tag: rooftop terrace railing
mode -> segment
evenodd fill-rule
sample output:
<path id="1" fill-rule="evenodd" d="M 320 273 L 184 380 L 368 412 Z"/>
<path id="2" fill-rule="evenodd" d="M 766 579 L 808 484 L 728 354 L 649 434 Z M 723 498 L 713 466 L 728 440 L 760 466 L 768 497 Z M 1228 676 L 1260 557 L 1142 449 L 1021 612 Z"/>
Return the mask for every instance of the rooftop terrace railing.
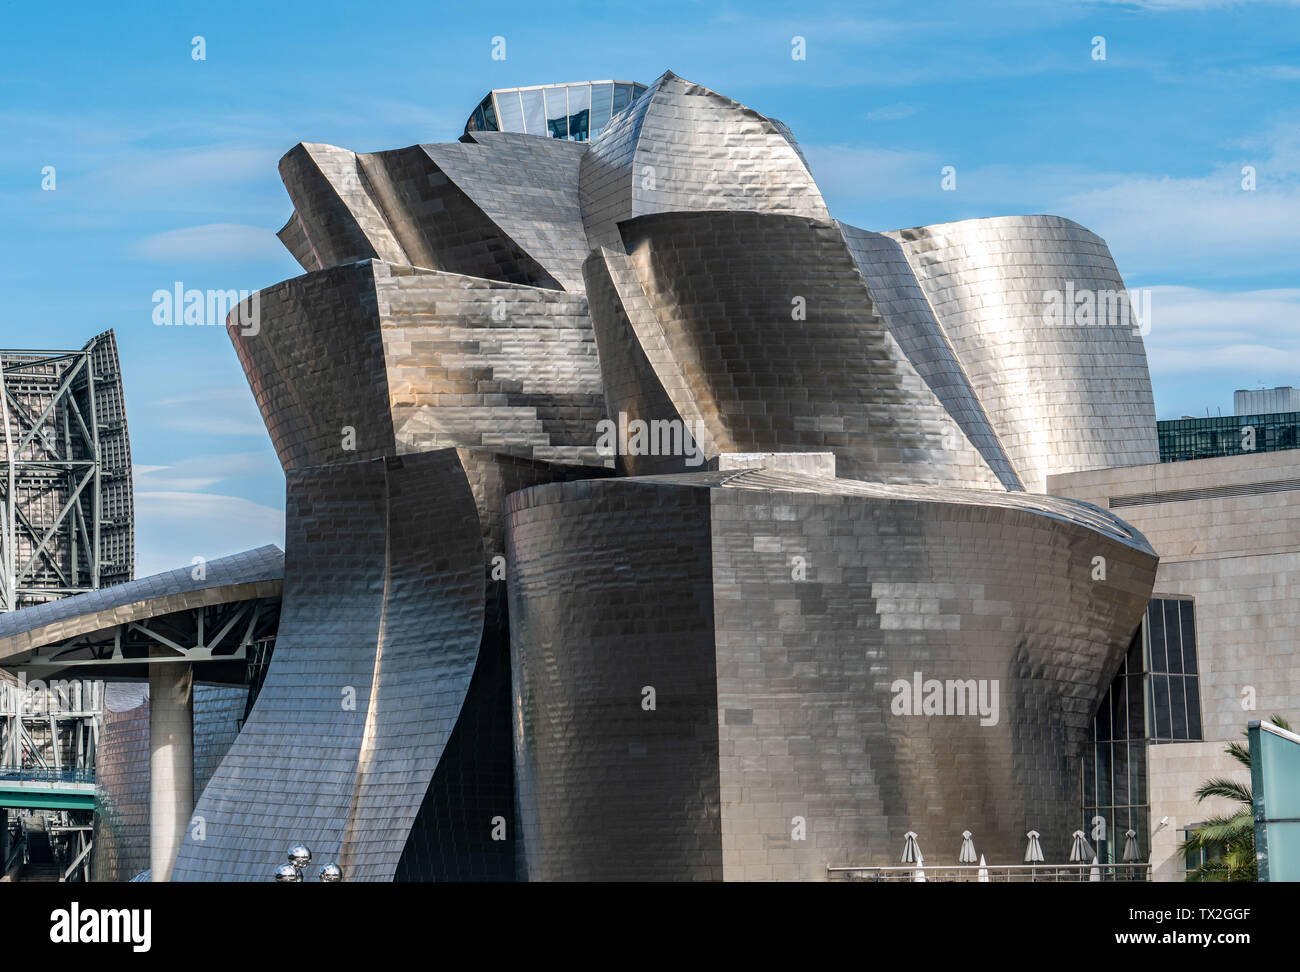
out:
<path id="1" fill-rule="evenodd" d="M 964 865 L 905 865 L 878 867 L 828 866 L 827 870 L 832 876 L 853 880 L 883 882 L 1057 883 L 1120 882 L 1146 882 L 1150 880 L 1150 863 L 1072 863 L 1068 864 Z"/>

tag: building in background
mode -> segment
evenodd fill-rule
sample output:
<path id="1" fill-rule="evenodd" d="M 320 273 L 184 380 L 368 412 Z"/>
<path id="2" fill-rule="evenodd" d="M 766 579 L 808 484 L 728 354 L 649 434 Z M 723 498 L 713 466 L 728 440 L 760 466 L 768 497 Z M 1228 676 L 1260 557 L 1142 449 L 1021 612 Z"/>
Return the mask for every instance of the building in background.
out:
<path id="1" fill-rule="evenodd" d="M 1095 816 L 1104 818 L 1111 856 L 1122 852 L 1124 831 L 1133 828 L 1144 842 L 1149 836 L 1154 877 L 1180 881 L 1189 867 L 1174 851 L 1188 831 L 1210 815 L 1238 808 L 1219 799 L 1197 803 L 1193 793 L 1203 781 L 1218 775 L 1249 782 L 1248 773 L 1223 752 L 1228 742 L 1241 742 L 1248 723 L 1276 714 L 1300 722 L 1300 500 L 1300 449 L 1050 476 L 1050 493 L 1092 503 L 1125 519 L 1144 534 L 1160 556 L 1154 591 L 1143 626 L 1095 719 L 1083 780 L 1083 825 L 1090 829 Z"/>
<path id="2" fill-rule="evenodd" d="M 1300 389 L 1290 386 L 1279 386 L 1272 389 L 1235 390 L 1234 395 L 1234 415 L 1258 415 L 1262 414 L 1300 412 Z"/>
<path id="3" fill-rule="evenodd" d="M 1245 414 L 1161 421 L 1157 423 L 1161 462 L 1176 462 L 1300 448 L 1300 411 L 1263 414 Z"/>
<path id="4" fill-rule="evenodd" d="M 0 612 L 10 611 L 129 580 L 133 572 L 133 497 L 130 454 L 122 381 L 115 338 L 111 329 L 91 339 L 83 348 L 74 350 L 0 350 L 0 423 L 5 434 L 0 442 Z"/>
<path id="5" fill-rule="evenodd" d="M 1191 416 L 1158 422 L 1160 462 L 1174 462 L 1300 448 L 1300 390 L 1290 386 L 1281 386 L 1271 389 L 1234 391 L 1234 414 L 1199 417 Z"/>

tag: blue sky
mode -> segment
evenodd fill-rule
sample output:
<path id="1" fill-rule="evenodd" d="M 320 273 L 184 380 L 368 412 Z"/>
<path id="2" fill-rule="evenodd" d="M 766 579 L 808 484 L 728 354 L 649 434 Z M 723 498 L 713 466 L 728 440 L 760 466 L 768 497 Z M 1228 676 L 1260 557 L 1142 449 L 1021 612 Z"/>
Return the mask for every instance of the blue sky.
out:
<path id="1" fill-rule="evenodd" d="M 877 231 L 978 216 L 1047 211 L 1077 220 L 1107 239 L 1130 288 L 1151 288 L 1154 316 L 1148 342 L 1159 418 L 1230 409 L 1233 388 L 1300 384 L 1300 10 L 1296 3 L 1201 0 L 815 3 L 716 2 L 342 3 L 33 4 L 0 2 L 0 346 L 80 346 L 92 333 L 114 327 L 122 353 L 137 487 L 138 575 L 283 539 L 283 477 L 223 327 L 154 327 L 151 296 L 159 288 L 258 289 L 301 272 L 273 235 L 291 212 L 275 164 L 295 142 L 316 140 L 367 152 L 457 137 L 472 106 L 492 87 L 613 77 L 649 82 L 667 68 L 787 122 L 797 135 L 835 216 Z M 957 169 L 957 191 L 940 190 L 940 169 Z M 506 60 L 491 59 L 492 37 L 506 37 Z M 1256 167 L 1256 191 L 1240 188 L 1245 165 Z M 806 61 L 789 56 L 795 35 L 806 38 Z M 55 166 L 56 190 L 41 190 L 44 167 Z M 205 38 L 206 61 L 190 57 L 195 35 Z M 1091 57 L 1095 36 L 1106 38 L 1106 61 Z"/>

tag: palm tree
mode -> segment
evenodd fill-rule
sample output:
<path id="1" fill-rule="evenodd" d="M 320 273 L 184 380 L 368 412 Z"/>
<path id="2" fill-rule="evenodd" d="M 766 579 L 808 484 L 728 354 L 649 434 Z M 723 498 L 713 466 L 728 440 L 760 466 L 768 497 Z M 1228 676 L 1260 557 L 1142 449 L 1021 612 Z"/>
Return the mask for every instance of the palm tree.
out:
<path id="1" fill-rule="evenodd" d="M 1187 874 L 1187 881 L 1215 881 L 1252 882 L 1257 880 L 1253 796 L 1250 784 L 1219 777 L 1205 781 L 1196 792 L 1197 802 L 1213 797 L 1228 798 L 1241 806 L 1231 813 L 1213 816 L 1194 829 L 1177 850 L 1184 855 L 1195 853 L 1205 858 L 1204 862 Z M 1233 741 L 1224 751 L 1249 770 L 1252 765 L 1249 746 Z M 1289 722 L 1274 714 L 1270 721 L 1281 728 L 1290 730 Z"/>

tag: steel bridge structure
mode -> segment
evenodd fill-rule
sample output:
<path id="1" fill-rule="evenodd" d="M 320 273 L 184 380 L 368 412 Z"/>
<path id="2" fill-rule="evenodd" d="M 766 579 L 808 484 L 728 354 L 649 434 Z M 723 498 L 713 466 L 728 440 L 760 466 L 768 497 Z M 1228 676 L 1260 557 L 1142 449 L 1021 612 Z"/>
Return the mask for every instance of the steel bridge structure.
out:
<path id="1" fill-rule="evenodd" d="M 133 500 L 129 443 L 119 361 L 114 333 L 109 329 L 75 350 L 0 350 L 0 425 L 4 434 L 0 442 L 0 612 L 11 611 L 130 580 L 133 572 Z"/>

